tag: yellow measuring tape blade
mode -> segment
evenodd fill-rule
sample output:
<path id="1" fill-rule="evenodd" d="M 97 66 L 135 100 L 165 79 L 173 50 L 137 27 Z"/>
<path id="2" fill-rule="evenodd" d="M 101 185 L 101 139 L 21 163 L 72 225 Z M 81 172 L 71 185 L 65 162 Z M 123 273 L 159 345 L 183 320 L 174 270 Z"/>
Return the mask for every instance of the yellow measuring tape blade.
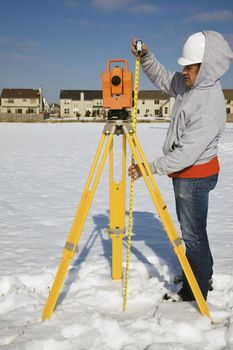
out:
<path id="1" fill-rule="evenodd" d="M 140 63 L 140 59 L 138 55 L 136 56 L 135 69 L 134 86 L 134 102 L 133 119 L 133 126 L 135 133 L 136 131 L 137 118 L 138 104 L 138 97 L 139 79 Z"/>
<path id="2" fill-rule="evenodd" d="M 126 267 L 124 286 L 123 305 L 123 311 L 126 311 L 126 307 L 128 290 L 129 265 L 130 259 L 131 237 L 131 236 L 133 224 L 133 210 L 134 188 L 134 182 L 131 178 L 130 187 L 130 191 L 129 212 L 128 237 L 127 244 Z M 139 82 L 140 60 L 138 54 L 136 57 L 135 67 L 134 88 L 134 100 L 133 121 L 133 127 L 135 133 L 136 131 L 137 120 L 138 100 L 138 92 Z M 133 156 L 132 157 L 132 164 L 136 163 L 135 162 Z"/>

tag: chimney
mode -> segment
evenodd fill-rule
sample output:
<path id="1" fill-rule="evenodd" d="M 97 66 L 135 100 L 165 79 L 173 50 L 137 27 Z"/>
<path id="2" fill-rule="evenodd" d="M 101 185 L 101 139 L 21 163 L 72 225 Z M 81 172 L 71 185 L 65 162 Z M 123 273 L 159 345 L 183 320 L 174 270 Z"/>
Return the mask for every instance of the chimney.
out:
<path id="1" fill-rule="evenodd" d="M 80 95 L 80 112 L 81 116 L 84 116 L 85 114 L 85 105 L 84 92 L 81 92 Z"/>

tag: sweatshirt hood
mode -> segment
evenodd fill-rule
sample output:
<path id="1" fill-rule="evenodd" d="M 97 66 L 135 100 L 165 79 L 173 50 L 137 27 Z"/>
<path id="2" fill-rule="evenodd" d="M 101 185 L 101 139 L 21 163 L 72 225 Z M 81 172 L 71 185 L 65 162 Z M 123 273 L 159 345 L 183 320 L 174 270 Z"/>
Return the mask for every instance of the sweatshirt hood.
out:
<path id="1" fill-rule="evenodd" d="M 194 87 L 198 86 L 203 87 L 211 86 L 225 74 L 229 68 L 232 60 L 233 60 L 233 53 L 229 45 L 220 33 L 213 31 L 202 31 L 205 36 L 205 48 L 203 57 L 201 67 L 196 80 Z"/>

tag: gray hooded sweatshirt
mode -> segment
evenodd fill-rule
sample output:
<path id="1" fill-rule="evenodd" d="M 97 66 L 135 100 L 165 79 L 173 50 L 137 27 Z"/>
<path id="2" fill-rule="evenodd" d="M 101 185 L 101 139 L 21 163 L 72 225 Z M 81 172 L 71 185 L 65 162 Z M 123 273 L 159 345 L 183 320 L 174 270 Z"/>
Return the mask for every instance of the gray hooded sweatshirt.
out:
<path id="1" fill-rule="evenodd" d="M 141 65 L 143 70 L 152 82 L 156 86 L 170 95 L 176 98 L 172 113 L 171 123 L 168 129 L 163 148 L 164 156 L 157 158 L 150 165 L 152 172 L 167 175 L 184 169 L 192 165 L 206 163 L 216 156 L 219 139 L 224 130 L 226 119 L 226 111 L 224 98 L 221 85 L 219 79 L 226 73 L 230 66 L 233 56 L 233 52 L 221 34 L 213 31 L 204 31 L 205 39 L 205 49 L 202 63 L 194 85 L 190 88 L 186 86 L 184 79 L 181 73 L 172 73 L 166 70 L 164 66 L 159 62 L 150 51 L 145 56 L 141 58 Z"/>

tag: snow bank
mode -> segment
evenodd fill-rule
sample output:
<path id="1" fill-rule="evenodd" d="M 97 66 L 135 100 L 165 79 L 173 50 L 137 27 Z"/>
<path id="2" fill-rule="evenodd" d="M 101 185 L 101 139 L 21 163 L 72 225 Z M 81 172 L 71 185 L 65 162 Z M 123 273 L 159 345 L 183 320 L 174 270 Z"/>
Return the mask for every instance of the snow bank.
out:
<path id="1" fill-rule="evenodd" d="M 0 279 L 0 348 L 10 350 L 57 350 L 64 349 L 139 350 L 143 349 L 158 350 L 210 350 L 233 349 L 233 280 L 232 275 L 233 255 L 232 229 L 233 185 L 231 181 L 233 168 L 232 156 L 233 150 L 233 126 L 229 124 L 219 147 L 220 160 L 222 169 L 217 188 L 211 195 L 209 221 L 208 225 L 210 241 L 215 259 L 214 290 L 209 293 L 208 304 L 216 324 L 200 314 L 195 303 L 161 303 L 161 297 L 168 290 L 175 290 L 172 280 L 175 274 L 180 272 L 180 268 L 152 204 L 143 181 L 138 181 L 135 186 L 135 205 L 127 306 L 126 312 L 122 312 L 123 294 L 123 282 L 111 280 L 111 243 L 105 229 L 108 224 L 108 166 L 104 171 L 80 240 L 80 251 L 71 264 L 53 316 L 49 321 L 41 322 L 41 314 L 57 269 L 65 243 L 103 127 L 97 124 L 1 124 L 0 129 L 1 146 L 0 150 L 1 162 L 0 182 L 1 186 L 0 216 L 1 234 Z M 168 124 L 146 124 L 138 126 L 138 135 L 146 155 L 151 156 L 152 146 L 159 155 Z M 165 177 L 156 177 L 159 187 L 177 226 L 171 181 Z M 124 239 L 124 264 L 127 243 Z M 119 163 L 121 157 L 115 156 Z"/>

